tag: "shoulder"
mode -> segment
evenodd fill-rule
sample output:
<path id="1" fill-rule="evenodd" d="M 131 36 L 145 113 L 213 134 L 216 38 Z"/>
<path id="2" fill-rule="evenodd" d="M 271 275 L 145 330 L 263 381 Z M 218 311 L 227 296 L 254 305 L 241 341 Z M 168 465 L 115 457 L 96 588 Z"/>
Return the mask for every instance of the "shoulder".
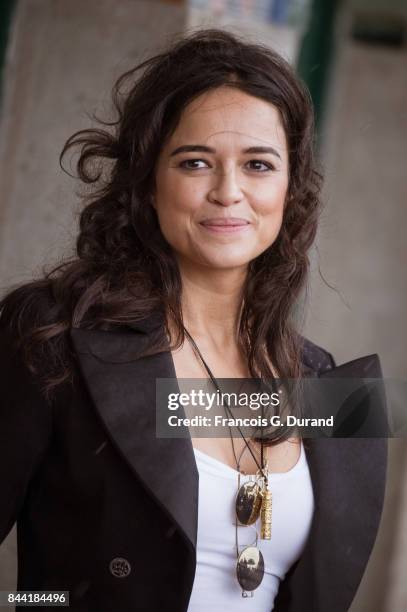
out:
<path id="1" fill-rule="evenodd" d="M 59 374 L 67 372 L 66 365 L 70 363 L 67 327 L 63 315 L 63 306 L 54 296 L 52 280 L 46 278 L 34 280 L 13 287 L 0 299 L 0 362 L 3 369 L 1 373 L 3 384 L 7 383 L 5 372 L 12 368 L 17 377 L 36 384 L 44 398 L 50 399 L 52 393 L 48 392 L 53 389 L 53 380 L 57 381 Z M 63 383 L 67 377 L 62 377 L 59 382 Z"/>
<path id="2" fill-rule="evenodd" d="M 46 279 L 28 281 L 12 287 L 0 299 L 0 323 L 1 345 L 2 349 L 24 357 L 33 335 L 39 335 L 57 320 L 57 307 L 55 298 L 53 297 L 51 281 Z"/>
<path id="3" fill-rule="evenodd" d="M 311 371 L 318 375 L 335 367 L 336 365 L 334 358 L 330 352 L 306 338 L 301 336 L 301 360 L 306 369 Z"/>
<path id="4" fill-rule="evenodd" d="M 52 281 L 45 278 L 38 280 L 34 280 L 20 284 L 9 289 L 2 297 L 0 301 L 0 328 L 7 330 L 13 335 L 17 335 L 24 334 L 27 328 L 37 327 L 53 322 L 58 307 L 52 289 Z"/>
<path id="5" fill-rule="evenodd" d="M 2 298 L 0 302 L 0 376 L 3 396 L 8 393 L 27 393 L 27 386 L 33 390 L 37 388 L 38 382 L 31 364 L 27 362 L 27 349 L 29 342 L 27 337 L 31 330 L 39 327 L 43 323 L 44 317 L 41 312 L 46 313 L 45 300 L 49 303 L 49 299 L 44 292 L 44 288 L 31 281 L 10 289 Z"/>
<path id="6" fill-rule="evenodd" d="M 23 435 L 26 445 L 31 437 L 41 437 L 43 430 L 49 432 L 52 412 L 51 407 L 41 386 L 41 381 L 31 363 L 26 357 L 26 342 L 24 332 L 28 325 L 26 318 L 31 314 L 26 302 L 14 290 L 1 300 L 0 323 L 0 388 L 1 392 L 0 413 L 0 427 L 2 432 L 7 431 L 10 439 L 18 440 L 18 430 Z M 28 311 L 24 312 L 24 303 Z"/>

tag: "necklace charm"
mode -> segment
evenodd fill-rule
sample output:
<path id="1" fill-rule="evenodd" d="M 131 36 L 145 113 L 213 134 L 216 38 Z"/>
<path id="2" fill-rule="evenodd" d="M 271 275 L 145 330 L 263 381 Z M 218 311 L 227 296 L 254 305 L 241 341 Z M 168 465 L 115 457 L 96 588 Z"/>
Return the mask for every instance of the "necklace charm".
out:
<path id="1" fill-rule="evenodd" d="M 262 490 L 261 516 L 261 539 L 271 539 L 271 529 L 272 507 L 272 495 L 266 482 L 263 492 Z"/>
<path id="2" fill-rule="evenodd" d="M 237 578 L 239 583 L 242 588 L 242 597 L 253 597 L 253 591 L 259 586 L 263 579 L 265 569 L 263 555 L 257 546 L 247 546 L 239 555 L 237 560 L 236 571 Z"/>
<path id="3" fill-rule="evenodd" d="M 259 484 L 255 481 L 247 481 L 240 486 L 240 477 L 239 480 L 239 487 L 236 499 L 236 515 L 240 523 L 244 525 L 251 525 L 258 519 L 262 503 L 262 492 Z"/>

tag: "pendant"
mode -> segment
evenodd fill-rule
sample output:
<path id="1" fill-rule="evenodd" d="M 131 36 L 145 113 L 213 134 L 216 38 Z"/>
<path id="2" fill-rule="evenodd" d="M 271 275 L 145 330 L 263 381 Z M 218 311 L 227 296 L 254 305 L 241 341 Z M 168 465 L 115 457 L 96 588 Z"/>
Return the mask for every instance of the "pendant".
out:
<path id="1" fill-rule="evenodd" d="M 251 525 L 258 519 L 262 503 L 262 493 L 261 488 L 256 481 L 248 481 L 240 486 L 236 498 L 236 515 L 241 524 L 246 525 Z"/>
<path id="2" fill-rule="evenodd" d="M 266 483 L 264 489 L 262 492 L 261 515 L 261 533 L 260 537 L 267 540 L 271 539 L 271 529 L 272 507 L 272 495 Z"/>
<path id="3" fill-rule="evenodd" d="M 263 580 L 265 569 L 263 556 L 260 550 L 255 546 L 247 546 L 238 556 L 236 568 L 236 573 L 238 581 L 243 590 L 242 595 L 243 597 L 252 596 L 251 592 L 257 588 Z"/>

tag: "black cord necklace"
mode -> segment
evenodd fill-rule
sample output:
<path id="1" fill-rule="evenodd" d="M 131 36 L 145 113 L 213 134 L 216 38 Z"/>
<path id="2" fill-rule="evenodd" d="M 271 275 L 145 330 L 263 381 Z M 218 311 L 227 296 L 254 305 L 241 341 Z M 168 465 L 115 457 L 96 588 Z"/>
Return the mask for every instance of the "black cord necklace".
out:
<path id="1" fill-rule="evenodd" d="M 261 466 L 259 463 L 239 426 L 237 424 L 236 426 L 247 448 L 250 452 L 263 478 L 266 485 L 268 484 L 268 478 L 267 471 L 265 471 L 264 452 L 262 438 L 260 443 L 261 447 Z M 217 381 L 206 362 L 199 348 L 187 329 L 183 326 L 184 331 L 197 353 L 217 390 L 221 393 L 218 382 Z M 231 432 L 229 427 L 230 434 L 233 452 L 237 467 L 239 464 L 236 455 Z M 233 419 L 233 414 L 226 400 L 225 400 L 225 410 Z"/>

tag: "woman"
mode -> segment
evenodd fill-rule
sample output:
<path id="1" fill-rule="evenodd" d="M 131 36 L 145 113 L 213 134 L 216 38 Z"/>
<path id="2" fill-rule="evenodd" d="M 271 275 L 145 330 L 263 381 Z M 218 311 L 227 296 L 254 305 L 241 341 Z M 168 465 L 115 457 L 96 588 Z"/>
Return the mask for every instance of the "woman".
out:
<path id="1" fill-rule="evenodd" d="M 113 90 L 118 121 L 72 135 L 61 155 L 79 145 L 78 172 L 81 180 L 94 186 L 80 217 L 77 255 L 39 279 L 10 291 L 1 302 L 1 484 L 0 541 L 17 521 L 20 590 L 69 591 L 71 609 L 78 611 L 225 610 L 340 612 L 349 609 L 374 543 L 383 501 L 386 449 L 382 440 L 360 439 L 310 440 L 305 444 L 284 429 L 266 437 L 206 437 L 162 438 L 156 436 L 156 379 L 210 378 L 216 387 L 219 378 L 297 378 L 337 373 L 332 355 L 300 336 L 294 314 L 308 275 L 308 251 L 315 237 L 320 206 L 320 180 L 312 154 L 313 126 L 311 99 L 286 62 L 269 49 L 219 30 L 204 30 L 184 38 L 121 77 Z M 236 484 L 254 486 L 250 520 L 239 506 Z M 273 495 L 271 539 L 267 500 L 270 488 Z M 359 367 L 378 364 L 374 358 L 359 361 Z"/>

